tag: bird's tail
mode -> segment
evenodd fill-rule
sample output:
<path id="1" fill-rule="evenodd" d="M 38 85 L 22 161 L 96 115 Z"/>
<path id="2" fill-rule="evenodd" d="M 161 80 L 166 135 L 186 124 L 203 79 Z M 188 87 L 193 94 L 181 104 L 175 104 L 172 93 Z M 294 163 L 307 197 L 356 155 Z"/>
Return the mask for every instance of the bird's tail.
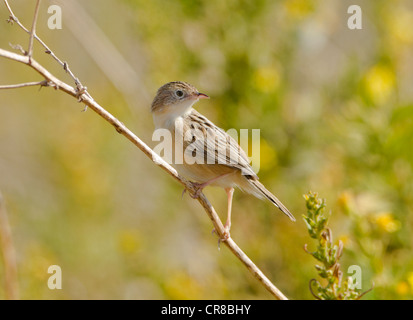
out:
<path id="1" fill-rule="evenodd" d="M 294 217 L 291 213 L 272 193 L 266 189 L 264 185 L 262 184 L 257 180 L 253 179 L 249 179 L 248 181 L 256 190 L 262 196 L 263 196 L 271 202 L 293 221 L 296 221 L 295 217 Z"/>

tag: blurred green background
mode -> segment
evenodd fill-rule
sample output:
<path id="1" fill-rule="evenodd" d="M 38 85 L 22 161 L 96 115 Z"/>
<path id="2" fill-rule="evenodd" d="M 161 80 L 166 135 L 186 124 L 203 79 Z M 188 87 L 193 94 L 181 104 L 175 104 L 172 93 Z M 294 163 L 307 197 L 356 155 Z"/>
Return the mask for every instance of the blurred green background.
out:
<path id="1" fill-rule="evenodd" d="M 94 98 L 152 147 L 151 137 L 153 128 L 149 105 L 158 87 L 167 82 L 177 80 L 187 81 L 212 98 L 197 104 L 195 108 L 224 129 L 261 129 L 260 179 L 295 215 L 298 221 L 293 224 L 269 203 L 235 191 L 231 237 L 290 299 L 312 299 L 307 283 L 316 276 L 313 258 L 303 250 L 304 243 L 312 244 L 301 216 L 305 213 L 304 192 L 317 191 L 332 211 L 330 223 L 335 238 L 344 241 L 345 249 L 341 264 L 346 277 L 348 266 L 357 265 L 362 269 L 363 291 L 375 287 L 364 299 L 413 299 L 413 256 L 412 251 L 413 179 L 413 3 L 408 0 L 387 1 L 307 0 L 209 1 L 109 0 L 66 1 L 62 6 L 63 27 L 60 31 L 47 28 L 49 1 L 43 0 L 39 17 L 38 34 L 62 60 L 66 61 Z M 33 87 L 0 91 L 0 189 L 6 201 L 17 259 L 20 298 L 33 299 L 272 299 L 271 295 L 255 280 L 224 245 L 218 252 L 216 235 L 211 235 L 212 226 L 202 207 L 188 196 L 181 199 L 182 187 L 91 110 L 81 112 L 84 107 L 66 94 L 52 89 Z M 0 59 L 0 85 L 42 80 L 35 72 L 15 62 Z M 0 6 L 0 47 L 11 51 L 9 43 L 27 46 L 28 36 L 15 25 L 6 24 L 8 13 L 3 2 Z M 53 73 L 72 85 L 72 81 L 37 43 L 33 56 Z M 14 12 L 27 27 L 31 26 L 35 1 L 10 1 Z M 225 220 L 226 196 L 222 189 L 206 188 L 205 194 Z M 349 30 L 347 8 L 353 4 L 361 5 L 363 30 Z M 49 290 L 47 267 L 58 264 L 62 269 L 63 290 Z M 0 280 L 4 283 L 4 265 L 0 262 Z M 0 285 L 0 299 L 5 297 L 4 286 Z"/>

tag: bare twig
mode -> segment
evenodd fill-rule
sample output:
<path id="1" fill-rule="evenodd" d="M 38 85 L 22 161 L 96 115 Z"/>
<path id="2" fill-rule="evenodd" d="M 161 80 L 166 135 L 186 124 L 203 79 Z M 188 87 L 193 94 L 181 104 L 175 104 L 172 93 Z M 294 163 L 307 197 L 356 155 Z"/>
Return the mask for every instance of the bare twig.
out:
<path id="1" fill-rule="evenodd" d="M 80 81 L 77 79 L 69 67 L 67 63 L 58 58 L 54 53 L 45 43 L 42 39 L 35 34 L 33 35 L 35 39 L 44 47 L 45 51 L 45 53 L 49 54 L 54 60 L 58 62 L 74 81 L 76 85 L 81 85 Z M 11 23 L 12 23 L 16 22 L 19 27 L 27 33 L 30 34 L 30 32 L 19 20 L 14 14 L 7 0 L 3 0 L 10 14 L 9 18 L 7 21 Z"/>
<path id="2" fill-rule="evenodd" d="M 136 146 L 157 165 L 179 182 L 192 194 L 195 194 L 194 186 L 185 179 L 179 175 L 175 169 L 166 162 L 121 122 L 101 106 L 91 97 L 73 74 L 71 77 L 75 79 L 76 87 L 71 86 L 57 78 L 35 60 L 28 56 L 20 55 L 0 48 L 0 56 L 5 58 L 25 64 L 37 71 L 45 80 L 48 84 L 52 84 L 56 88 L 74 97 L 83 103 L 111 124 L 116 130 L 130 141 Z M 238 246 L 230 237 L 223 242 L 234 254 L 272 295 L 276 298 L 282 300 L 287 300 L 286 296 L 276 287 Z M 205 210 L 213 224 L 216 232 L 219 238 L 223 240 L 225 233 L 225 229 L 217 213 L 203 193 L 201 193 L 198 200 Z M 14 21 L 19 21 L 12 12 L 6 0 L 4 0 Z M 35 35 L 33 36 L 42 43 L 49 53 L 52 51 Z M 60 63 L 60 59 L 53 57 Z M 63 63 L 66 69 L 67 64 Z M 24 29 L 23 25 L 18 24 Z"/>
<path id="3" fill-rule="evenodd" d="M 36 33 L 36 27 L 39 10 L 40 6 L 40 1 L 42 0 L 37 0 L 35 10 L 32 26 L 30 33 L 29 42 L 28 52 L 27 54 L 30 60 L 31 56 L 32 58 L 33 50 L 33 44 L 34 36 Z"/>
<path id="4" fill-rule="evenodd" d="M 3 89 L 11 89 L 27 87 L 32 86 L 49 86 L 49 84 L 46 80 L 42 80 L 44 81 L 32 82 L 23 83 L 11 85 L 0 85 L 0 90 Z"/>
<path id="5" fill-rule="evenodd" d="M 7 8 L 10 13 L 10 16 L 8 22 L 12 22 L 11 23 L 15 22 L 19 23 L 17 18 L 14 14 L 7 0 L 4 0 L 5 4 Z"/>
<path id="6" fill-rule="evenodd" d="M 5 282 L 5 287 L 6 299 L 15 300 L 19 297 L 18 291 L 17 270 L 16 257 L 11 235 L 11 231 L 6 210 L 4 203 L 2 194 L 0 192 L 0 251 L 2 252 L 5 269 L 4 268 Z"/>

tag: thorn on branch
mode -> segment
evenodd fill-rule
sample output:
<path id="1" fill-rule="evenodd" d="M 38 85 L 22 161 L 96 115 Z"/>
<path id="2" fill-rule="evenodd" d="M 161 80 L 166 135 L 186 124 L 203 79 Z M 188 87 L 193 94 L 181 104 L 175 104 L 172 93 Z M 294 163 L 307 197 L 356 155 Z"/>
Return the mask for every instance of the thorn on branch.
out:
<path id="1" fill-rule="evenodd" d="M 51 81 L 47 80 L 44 80 L 39 83 L 40 87 L 39 88 L 39 92 L 42 87 L 53 87 L 56 91 L 59 88 L 58 85 Z"/>
<path id="2" fill-rule="evenodd" d="M 39 86 L 39 91 L 40 91 L 42 87 L 47 87 L 49 86 L 49 82 L 46 80 L 44 80 L 39 83 L 40 88 Z"/>
<path id="3" fill-rule="evenodd" d="M 6 22 L 11 24 L 12 25 L 13 25 L 15 21 L 16 23 L 18 22 L 18 18 L 12 15 L 11 14 L 7 20 L 6 18 Z"/>
<path id="4" fill-rule="evenodd" d="M 87 87 L 82 86 L 80 83 L 77 83 L 76 86 L 76 97 L 78 100 L 78 102 L 82 102 L 83 101 L 82 96 L 83 94 L 87 93 Z"/>
<path id="5" fill-rule="evenodd" d="M 124 131 L 122 127 L 123 126 L 125 125 L 121 122 L 119 120 L 118 123 L 114 124 L 115 128 L 118 133 L 122 133 Z"/>

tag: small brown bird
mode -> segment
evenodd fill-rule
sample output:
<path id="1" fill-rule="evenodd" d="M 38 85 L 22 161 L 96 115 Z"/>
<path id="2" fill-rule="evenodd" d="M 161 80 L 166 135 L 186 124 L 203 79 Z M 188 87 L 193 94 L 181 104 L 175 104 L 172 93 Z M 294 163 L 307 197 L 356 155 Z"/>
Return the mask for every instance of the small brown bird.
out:
<path id="1" fill-rule="evenodd" d="M 175 157 L 171 164 L 181 175 L 190 180 L 197 191 L 193 197 L 198 197 L 203 188 L 209 185 L 222 187 L 226 191 L 228 200 L 227 217 L 225 225 L 226 235 L 224 240 L 228 238 L 231 224 L 231 215 L 232 199 L 235 186 L 259 198 L 265 198 L 270 201 L 292 220 L 296 221 L 294 217 L 286 207 L 269 191 L 258 181 L 258 177 L 250 165 L 247 155 L 233 138 L 191 107 L 200 99 L 209 99 L 207 95 L 199 92 L 196 88 L 186 82 L 176 81 L 165 84 L 159 88 L 151 106 L 153 118 L 156 129 L 166 129 L 172 134 L 172 153 Z"/>

